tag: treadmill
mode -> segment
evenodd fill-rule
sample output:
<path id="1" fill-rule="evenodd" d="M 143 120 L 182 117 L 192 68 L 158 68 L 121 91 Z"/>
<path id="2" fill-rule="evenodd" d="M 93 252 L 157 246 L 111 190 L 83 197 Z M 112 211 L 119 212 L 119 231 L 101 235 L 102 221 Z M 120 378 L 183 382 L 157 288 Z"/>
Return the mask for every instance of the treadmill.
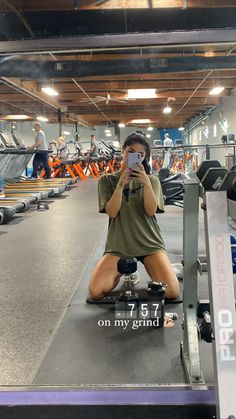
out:
<path id="1" fill-rule="evenodd" d="M 28 150 L 28 148 L 19 138 L 16 134 L 15 128 L 15 124 L 11 124 L 11 135 L 15 146 L 20 150 Z M 53 178 L 49 180 L 50 183 L 50 181 L 54 182 L 53 185 L 58 184 L 69 185 L 73 184 L 77 181 L 76 179 L 68 178 L 59 178 L 55 179 Z M 42 181 L 43 183 L 44 179 L 42 178 L 38 178 L 40 179 L 30 180 L 33 182 L 37 182 Z M 20 176 L 19 180 L 21 181 L 23 180 L 27 180 L 29 179 L 23 176 Z"/>

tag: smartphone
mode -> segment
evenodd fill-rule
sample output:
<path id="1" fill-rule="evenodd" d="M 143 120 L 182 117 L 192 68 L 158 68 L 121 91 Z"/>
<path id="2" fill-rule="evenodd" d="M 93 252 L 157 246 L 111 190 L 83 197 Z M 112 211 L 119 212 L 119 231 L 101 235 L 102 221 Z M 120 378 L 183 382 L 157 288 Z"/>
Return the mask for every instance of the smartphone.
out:
<path id="1" fill-rule="evenodd" d="M 138 165 L 138 164 L 142 162 L 143 158 L 141 154 L 142 153 L 138 153 L 134 152 L 132 153 L 128 153 L 128 168 L 133 170 L 137 170 L 139 171 L 140 169 Z"/>

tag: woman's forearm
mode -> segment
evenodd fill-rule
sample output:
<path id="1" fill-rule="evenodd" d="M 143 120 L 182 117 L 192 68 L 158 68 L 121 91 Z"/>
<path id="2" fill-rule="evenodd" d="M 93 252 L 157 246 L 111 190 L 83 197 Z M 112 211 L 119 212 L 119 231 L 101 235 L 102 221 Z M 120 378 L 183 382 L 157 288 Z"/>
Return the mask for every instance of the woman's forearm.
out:
<path id="1" fill-rule="evenodd" d="M 121 172 L 121 173 L 120 177 L 113 194 L 106 206 L 105 209 L 110 218 L 115 218 L 119 212 L 122 202 L 122 195 L 124 186 L 128 184 L 130 179 L 129 175 L 129 171 L 130 170 L 126 169 Z"/>
<path id="2" fill-rule="evenodd" d="M 118 183 L 113 194 L 106 206 L 105 208 L 106 212 L 110 218 L 115 218 L 117 215 L 120 209 L 122 201 L 122 196 L 123 186 L 119 184 Z"/>
<path id="3" fill-rule="evenodd" d="M 157 203 L 155 195 L 150 181 L 148 183 L 144 185 L 144 208 L 146 213 L 150 216 L 155 215 L 157 208 Z"/>

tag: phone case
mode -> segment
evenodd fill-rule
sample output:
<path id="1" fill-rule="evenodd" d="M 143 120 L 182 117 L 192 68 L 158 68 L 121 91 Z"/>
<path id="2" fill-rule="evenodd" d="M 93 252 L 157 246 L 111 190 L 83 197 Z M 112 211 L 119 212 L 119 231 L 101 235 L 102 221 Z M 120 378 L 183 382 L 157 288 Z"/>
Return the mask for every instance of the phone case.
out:
<path id="1" fill-rule="evenodd" d="M 136 169 L 139 167 L 136 165 L 142 161 L 142 157 L 140 153 L 128 153 L 128 167 L 131 169 L 135 169 L 136 167 Z"/>

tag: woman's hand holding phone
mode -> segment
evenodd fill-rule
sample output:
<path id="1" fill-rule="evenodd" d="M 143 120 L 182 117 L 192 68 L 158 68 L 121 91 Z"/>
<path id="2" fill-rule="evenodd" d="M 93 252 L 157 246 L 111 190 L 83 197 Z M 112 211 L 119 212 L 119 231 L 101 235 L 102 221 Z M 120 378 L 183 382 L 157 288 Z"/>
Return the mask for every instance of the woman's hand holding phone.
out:
<path id="1" fill-rule="evenodd" d="M 129 183 L 130 179 L 130 173 L 129 169 L 125 169 L 121 174 L 117 185 L 118 186 L 121 188 L 123 188 L 125 185 Z"/>
<path id="2" fill-rule="evenodd" d="M 144 169 L 143 165 L 140 163 L 138 163 L 137 165 L 137 169 L 139 170 L 135 170 L 129 169 L 130 171 L 130 178 L 133 179 L 139 180 L 143 185 L 150 185 L 150 180 Z"/>

